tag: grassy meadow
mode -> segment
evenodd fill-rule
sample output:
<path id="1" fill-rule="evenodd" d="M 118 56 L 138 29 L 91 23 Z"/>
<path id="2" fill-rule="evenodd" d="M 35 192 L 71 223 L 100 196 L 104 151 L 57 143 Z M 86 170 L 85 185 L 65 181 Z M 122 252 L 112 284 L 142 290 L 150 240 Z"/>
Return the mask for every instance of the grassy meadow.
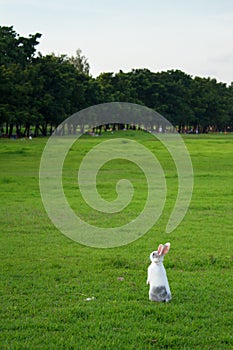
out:
<path id="1" fill-rule="evenodd" d="M 194 189 L 191 203 L 185 217 L 178 227 L 170 234 L 165 233 L 166 224 L 175 202 L 177 191 L 177 176 L 174 164 L 166 149 L 148 133 L 129 131 L 103 135 L 97 138 L 86 136 L 80 139 L 78 147 L 74 144 L 64 164 L 63 175 L 64 190 L 71 207 L 86 221 L 103 227 L 120 226 L 137 216 L 142 209 L 145 201 L 146 183 L 143 173 L 132 163 L 125 160 L 111 161 L 102 167 L 98 176 L 97 187 L 103 198 L 110 200 L 116 198 L 115 184 L 122 176 L 131 179 L 136 188 L 132 203 L 120 214 L 102 214 L 88 207 L 82 199 L 77 187 L 77 168 L 83 156 L 96 144 L 111 137 L 129 137 L 143 144 L 155 153 L 164 169 L 168 190 L 167 199 L 163 213 L 153 228 L 140 239 L 122 247 L 107 249 L 92 248 L 74 242 L 59 232 L 49 219 L 42 203 L 38 181 L 40 160 L 47 138 L 19 140 L 0 139 L 0 181 L 1 203 L 0 219 L 1 235 L 1 284 L 0 349 L 7 349 L 166 349 L 233 349 L 232 317 L 233 313 L 233 173 L 233 135 L 184 135 L 183 138 L 192 160 L 194 173 Z M 153 303 L 148 300 L 147 272 L 150 252 L 156 249 L 159 243 L 171 242 L 171 249 L 164 261 L 173 298 L 169 303 Z"/>

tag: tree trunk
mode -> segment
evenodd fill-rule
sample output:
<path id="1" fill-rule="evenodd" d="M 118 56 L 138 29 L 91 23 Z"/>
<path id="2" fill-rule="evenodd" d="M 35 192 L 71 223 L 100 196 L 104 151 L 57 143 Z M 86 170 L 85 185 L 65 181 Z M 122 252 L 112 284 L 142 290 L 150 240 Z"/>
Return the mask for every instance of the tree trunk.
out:
<path id="1" fill-rule="evenodd" d="M 5 131 L 6 135 L 8 135 L 9 127 L 9 125 L 7 121 L 6 124 L 6 133 Z"/>
<path id="2" fill-rule="evenodd" d="M 31 124 L 26 123 L 25 128 L 23 134 L 24 137 L 29 137 L 30 125 Z"/>

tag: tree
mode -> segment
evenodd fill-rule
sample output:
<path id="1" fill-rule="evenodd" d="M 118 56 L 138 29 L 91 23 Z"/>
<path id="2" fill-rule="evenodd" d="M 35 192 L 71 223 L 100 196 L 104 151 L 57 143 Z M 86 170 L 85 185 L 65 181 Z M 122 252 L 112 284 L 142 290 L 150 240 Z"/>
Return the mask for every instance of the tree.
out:
<path id="1" fill-rule="evenodd" d="M 105 73 L 101 73 L 96 79 L 96 80 L 99 84 L 102 92 L 103 98 L 103 102 L 107 103 L 108 102 L 113 102 L 114 100 L 114 86 L 113 82 L 114 74 L 115 73 L 109 72 Z"/>
<path id="2" fill-rule="evenodd" d="M 36 51 L 36 47 L 39 43 L 38 39 L 42 36 L 39 32 L 33 35 L 29 34 L 29 38 L 27 38 L 20 36 L 13 30 L 13 26 L 8 27 L 4 26 L 0 26 L 0 65 L 4 65 L 7 66 L 11 64 L 15 64 L 17 63 L 24 67 L 26 64 L 32 60 Z"/>
<path id="3" fill-rule="evenodd" d="M 193 119 L 193 112 L 190 104 L 192 84 L 192 77 L 189 75 L 179 70 L 169 70 L 169 71 L 158 73 L 160 85 L 160 91 L 158 99 L 159 112 L 167 118 L 174 126 L 178 126 L 178 129 L 181 131 L 188 127 L 192 123 Z"/>
<path id="4" fill-rule="evenodd" d="M 76 52 L 76 56 L 71 56 L 68 60 L 76 69 L 79 73 L 83 73 L 84 74 L 89 75 L 90 70 L 90 66 L 87 59 L 83 54 L 82 56 L 82 51 L 81 49 L 77 49 Z"/>
<path id="5" fill-rule="evenodd" d="M 150 108 L 157 110 L 159 106 L 158 102 L 158 98 L 160 91 L 161 86 L 160 85 L 157 80 L 157 76 L 156 74 L 151 72 L 147 69 L 133 69 L 130 73 L 129 75 L 135 96 L 135 103 L 143 104 L 144 105 Z"/>
<path id="6" fill-rule="evenodd" d="M 21 125 L 24 119 L 29 112 L 29 99 L 31 88 L 31 84 L 28 73 L 30 65 L 34 59 L 34 55 L 36 50 L 35 46 L 39 43 L 38 40 L 41 36 L 38 32 L 34 35 L 29 35 L 29 38 L 25 38 L 17 34 L 13 29 L 13 27 L 0 27 L 0 120 L 1 124 L 6 123 L 6 133 L 10 136 L 12 135 L 14 123 L 16 126 L 16 131 L 19 135 L 21 132 Z"/>
<path id="7" fill-rule="evenodd" d="M 34 90 L 34 97 L 39 100 L 37 107 L 38 114 L 44 117 L 41 121 L 40 125 L 36 125 L 41 131 L 43 135 L 47 135 L 47 129 L 49 125 L 51 133 L 53 128 L 57 126 L 73 112 L 72 105 L 72 96 L 76 81 L 75 77 L 77 73 L 74 67 L 67 60 L 65 56 L 60 56 L 58 57 L 52 54 L 44 56 L 40 55 L 36 60 L 37 74 L 41 81 L 41 86 L 39 90 L 38 89 Z"/>
<path id="8" fill-rule="evenodd" d="M 228 131 L 233 131 L 233 81 L 229 87 L 228 86 L 227 95 L 228 95 L 227 100 L 227 107 L 229 119 L 229 124 L 227 128 Z"/>
<path id="9" fill-rule="evenodd" d="M 227 89 L 226 84 L 221 83 L 217 83 L 215 79 L 195 77 L 192 92 L 192 101 L 191 105 L 195 115 L 196 123 L 198 125 L 201 132 L 208 132 L 210 129 L 214 131 L 222 130 L 226 127 L 229 122 L 229 118 L 227 104 Z"/>
<path id="10" fill-rule="evenodd" d="M 4 125 L 6 134 L 11 135 L 14 129 L 18 135 L 28 135 L 33 128 L 36 136 L 40 131 L 44 136 L 52 132 L 54 128 L 72 114 L 83 109 L 96 104 L 106 102 L 129 102 L 144 105 L 153 109 L 160 113 L 182 132 L 191 128 L 206 132 L 210 130 L 224 131 L 233 129 L 233 83 L 228 87 L 224 83 L 219 83 L 214 79 L 197 77 L 193 78 L 189 75 L 179 70 L 171 70 L 163 72 L 155 73 L 147 69 L 134 69 L 126 74 L 122 70 L 115 74 L 110 72 L 100 74 L 96 79 L 89 75 L 90 67 L 87 59 L 79 48 L 76 52 L 76 56 L 69 57 L 65 55 L 57 56 L 53 54 L 44 56 L 41 54 L 35 55 L 41 34 L 37 33 L 26 38 L 21 36 L 14 31 L 13 27 L 0 27 L 0 121 L 1 133 Z M 91 115 L 81 122 L 80 128 L 83 129 L 86 124 L 92 125 L 94 116 Z M 159 125 L 144 125 L 142 115 L 139 122 L 147 128 L 156 129 Z M 76 132 L 77 125 L 71 125 L 69 132 Z M 119 128 L 124 126 L 119 124 Z"/>

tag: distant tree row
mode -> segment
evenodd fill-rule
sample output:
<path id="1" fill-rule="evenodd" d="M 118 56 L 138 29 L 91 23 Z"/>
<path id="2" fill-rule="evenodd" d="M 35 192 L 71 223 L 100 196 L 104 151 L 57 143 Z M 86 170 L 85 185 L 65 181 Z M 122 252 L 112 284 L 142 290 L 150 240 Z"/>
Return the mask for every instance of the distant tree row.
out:
<path id="1" fill-rule="evenodd" d="M 13 27 L 0 26 L 0 134 L 11 137 L 14 132 L 18 136 L 29 136 L 32 131 L 34 135 L 49 135 L 63 121 L 72 114 L 87 107 L 106 102 L 129 102 L 144 105 L 157 111 L 170 121 L 181 132 L 233 131 L 233 81 L 230 86 L 209 78 L 193 77 L 179 70 L 171 70 L 163 72 L 155 73 L 147 69 L 135 69 L 126 73 L 122 71 L 115 73 L 102 73 L 95 79 L 90 74 L 90 69 L 88 61 L 81 51 L 77 49 L 76 56 L 69 57 L 65 55 L 57 56 L 53 54 L 43 56 L 35 51 L 42 34 L 37 33 L 26 38 L 21 36 L 14 31 Z"/>

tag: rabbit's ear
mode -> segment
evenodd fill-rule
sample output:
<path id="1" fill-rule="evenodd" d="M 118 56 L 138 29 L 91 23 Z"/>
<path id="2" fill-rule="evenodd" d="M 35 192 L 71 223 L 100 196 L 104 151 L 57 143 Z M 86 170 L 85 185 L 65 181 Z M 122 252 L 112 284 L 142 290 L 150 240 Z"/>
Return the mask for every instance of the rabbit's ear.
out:
<path id="1" fill-rule="evenodd" d="M 158 247 L 158 248 L 157 252 L 158 250 L 158 255 L 161 255 L 163 252 L 164 247 L 161 243 Z"/>
<path id="2" fill-rule="evenodd" d="M 163 247 L 162 255 L 165 255 L 169 252 L 170 248 L 170 243 L 168 243 L 170 242 L 166 243 Z"/>

